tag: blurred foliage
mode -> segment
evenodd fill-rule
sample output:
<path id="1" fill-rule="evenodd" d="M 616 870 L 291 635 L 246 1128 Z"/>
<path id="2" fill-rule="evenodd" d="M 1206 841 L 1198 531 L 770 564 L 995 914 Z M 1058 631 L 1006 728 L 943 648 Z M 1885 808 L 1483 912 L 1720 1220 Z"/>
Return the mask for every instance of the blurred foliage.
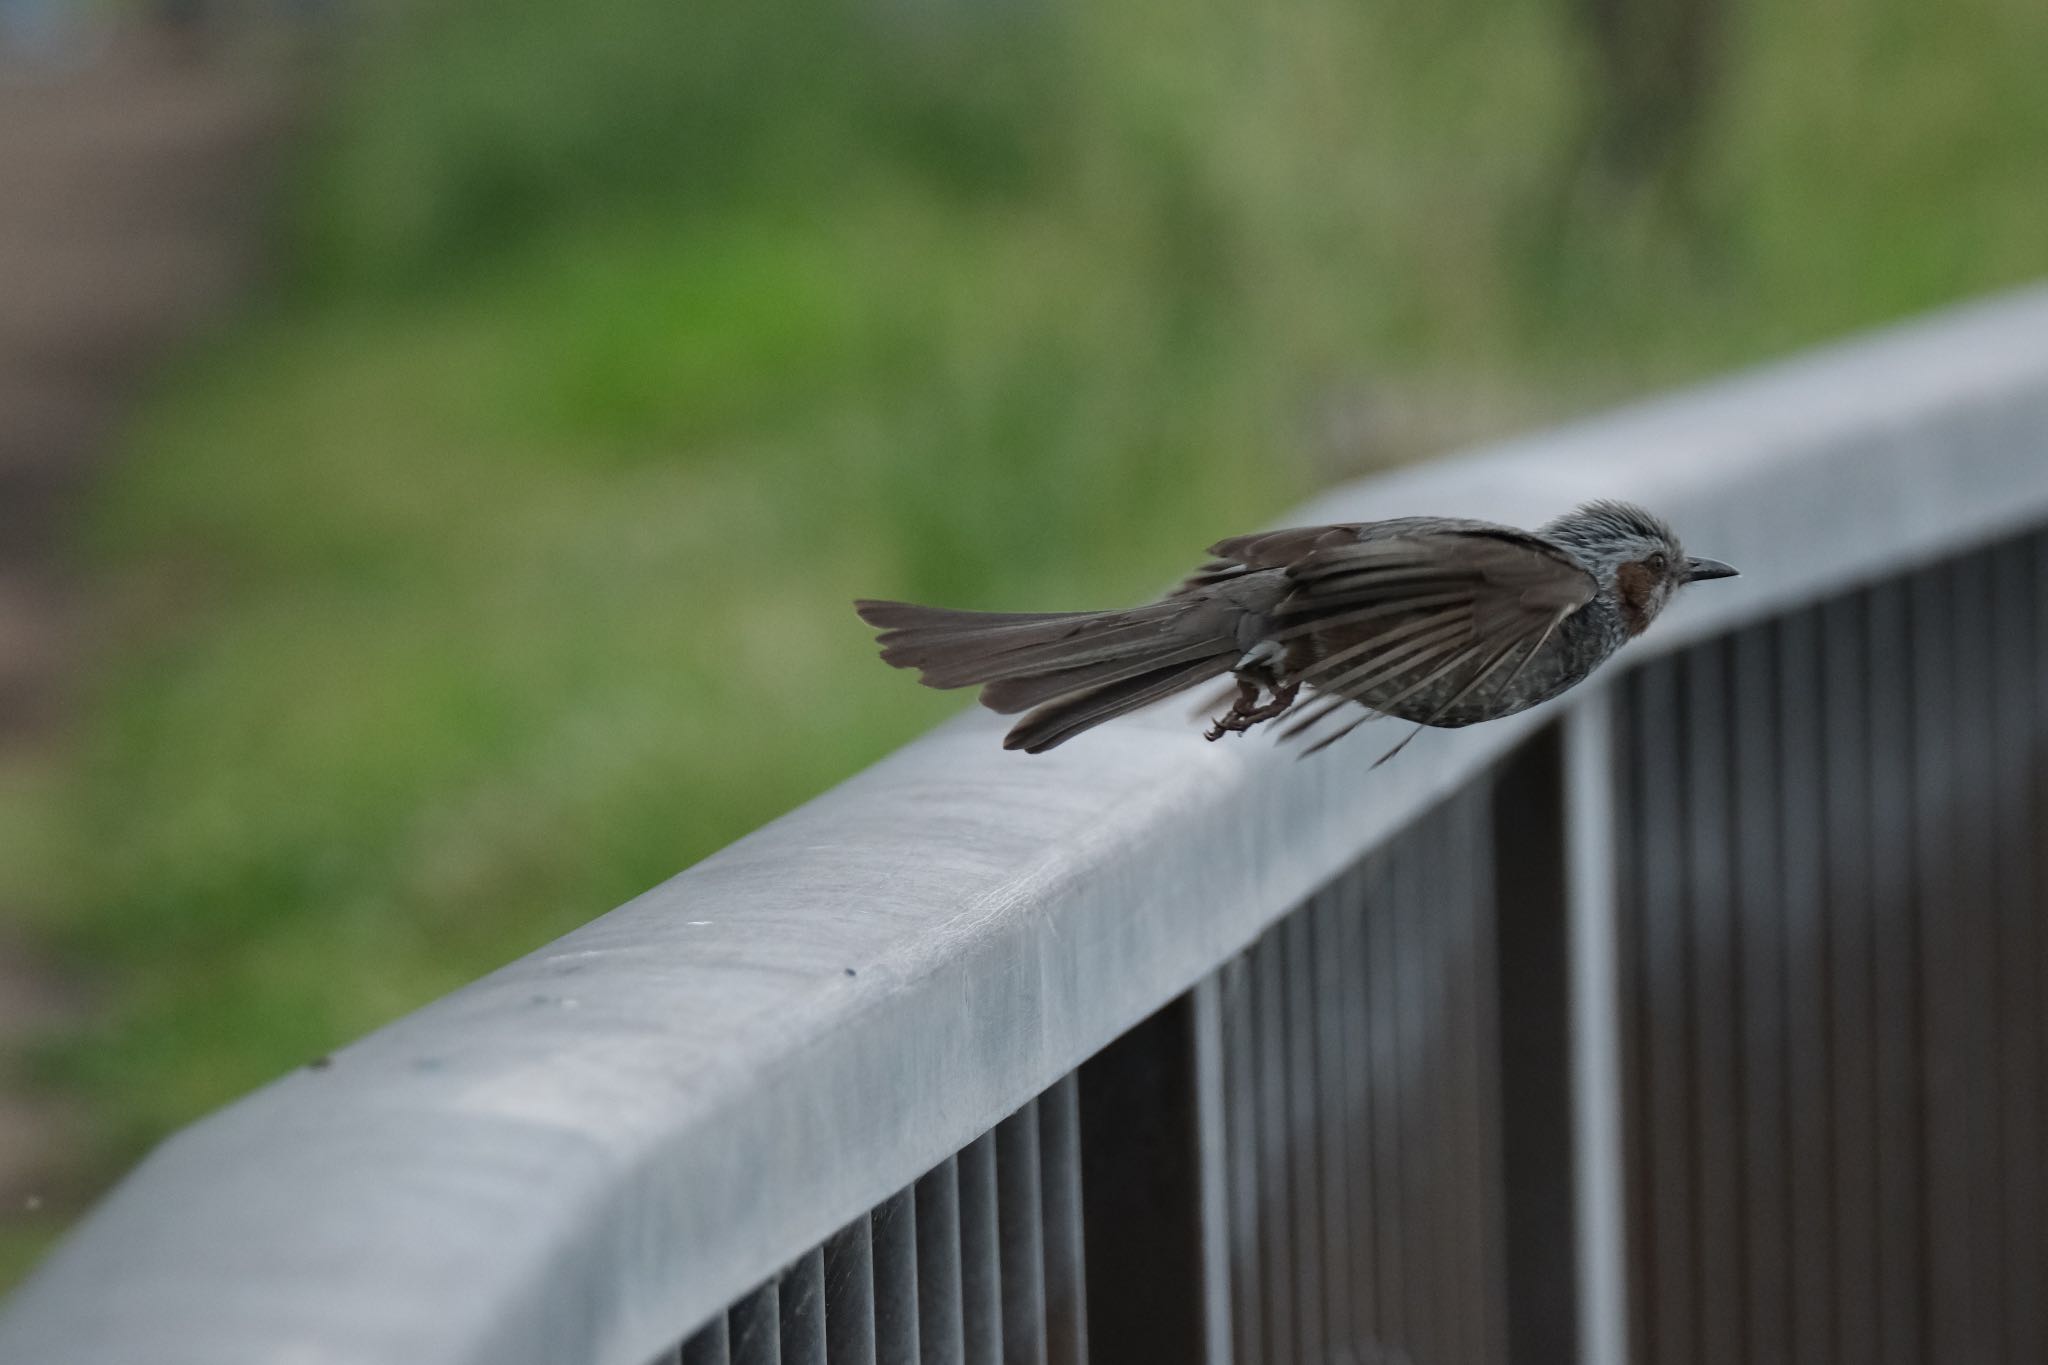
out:
<path id="1" fill-rule="evenodd" d="M 43 1220 L 26 1218 L 17 1223 L 0 1222 L 0 1288 L 12 1285 L 26 1274 L 45 1251 L 54 1231 Z"/>
<path id="2" fill-rule="evenodd" d="M 1779 351 L 2048 270 L 2039 176 L 2048 159 L 2048 7 L 2035 0 L 1863 0 L 1734 8 L 1682 201 L 1579 172 L 1601 106 L 1601 60 L 1561 0 L 974 0 L 424 0 L 370 13 L 343 60 L 286 216 L 279 296 L 167 375 L 98 504 L 83 552 L 115 606 L 106 679 L 86 703 L 58 823 L 70 855 L 48 935 L 108 984 L 105 1023 L 48 1054 L 46 1078 L 91 1105 L 110 1170 L 177 1123 L 609 908 L 901 742 L 954 705 L 876 664 L 848 598 L 900 594 L 992 607 L 1111 603 L 1159 585 L 1213 538 L 1266 521 L 1324 477 L 1418 451 L 1372 413 L 1415 394 L 1441 432 L 1538 418 Z"/>

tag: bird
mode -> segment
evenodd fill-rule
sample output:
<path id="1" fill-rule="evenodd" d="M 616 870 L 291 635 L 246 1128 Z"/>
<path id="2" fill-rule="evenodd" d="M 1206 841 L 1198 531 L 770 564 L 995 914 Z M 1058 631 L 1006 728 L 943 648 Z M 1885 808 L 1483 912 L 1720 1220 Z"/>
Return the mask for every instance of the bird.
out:
<path id="1" fill-rule="evenodd" d="M 1394 716 L 1417 726 L 1374 764 L 1384 763 L 1427 727 L 1455 728 L 1512 715 L 1557 696 L 1579 683 L 1654 621 L 1683 586 L 1738 574 L 1726 562 L 1687 556 L 1669 523 L 1628 501 L 1589 501 L 1532 531 L 1476 519 L 1419 517 L 1295 527 L 1236 536 L 1209 547 L 1207 561 L 1161 599 L 1134 608 L 1040 613 L 981 612 L 862 598 L 854 607 L 878 635 L 882 659 L 938 689 L 980 686 L 981 704 L 1002 715 L 1023 714 L 1003 740 L 1006 749 L 1043 754 L 1103 722 L 1230 675 L 1233 685 L 1210 704 L 1231 706 L 1204 731 L 1210 741 L 1283 720 L 1282 739 L 1300 739 L 1349 706 L 1358 712 L 1302 750 L 1315 753 L 1375 716 Z"/>

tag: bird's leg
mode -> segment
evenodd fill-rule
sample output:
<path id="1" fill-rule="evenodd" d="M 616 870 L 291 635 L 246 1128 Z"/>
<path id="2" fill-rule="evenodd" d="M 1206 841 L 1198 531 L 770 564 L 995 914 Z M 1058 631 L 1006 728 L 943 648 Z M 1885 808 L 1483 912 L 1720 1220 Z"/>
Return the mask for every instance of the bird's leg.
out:
<path id="1" fill-rule="evenodd" d="M 1242 733 L 1252 722 L 1244 718 L 1254 709 L 1260 690 L 1258 682 L 1240 676 L 1237 681 L 1237 695 L 1231 710 L 1223 716 L 1214 720 L 1205 733 L 1205 739 L 1212 742 L 1231 732 Z"/>
<path id="2" fill-rule="evenodd" d="M 1291 682 L 1285 685 L 1270 684 L 1273 695 L 1271 700 L 1263 705 L 1258 704 L 1261 683 L 1253 678 L 1239 676 L 1237 696 L 1230 712 L 1214 721 L 1204 736 L 1211 741 L 1219 739 L 1226 733 L 1243 733 L 1254 725 L 1281 715 L 1293 704 L 1299 689 L 1299 682 Z"/>
<path id="3" fill-rule="evenodd" d="M 1243 717 L 1247 725 L 1254 724 L 1276 718 L 1286 712 L 1294 703 L 1301 684 L 1296 680 L 1283 685 L 1271 685 L 1272 696 L 1269 702 L 1245 712 Z"/>

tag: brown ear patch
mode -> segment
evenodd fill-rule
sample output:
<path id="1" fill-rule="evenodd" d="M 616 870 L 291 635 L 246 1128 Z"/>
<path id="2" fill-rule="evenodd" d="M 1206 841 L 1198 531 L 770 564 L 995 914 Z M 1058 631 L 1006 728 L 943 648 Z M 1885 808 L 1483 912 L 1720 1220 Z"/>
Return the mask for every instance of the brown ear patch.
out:
<path id="1" fill-rule="evenodd" d="M 1616 580 L 1621 610 L 1628 634 L 1631 638 L 1642 633 L 1650 625 L 1651 605 L 1657 584 L 1657 576 L 1642 562 L 1630 562 L 1618 567 Z"/>

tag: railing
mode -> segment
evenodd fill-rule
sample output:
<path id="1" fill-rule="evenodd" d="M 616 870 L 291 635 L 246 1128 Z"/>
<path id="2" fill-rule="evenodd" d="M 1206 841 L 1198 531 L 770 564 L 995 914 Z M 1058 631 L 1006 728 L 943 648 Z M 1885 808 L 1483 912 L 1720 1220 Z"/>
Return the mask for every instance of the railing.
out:
<path id="1" fill-rule="evenodd" d="M 2048 292 L 2031 292 L 1481 454 L 1368 481 L 1301 510 L 1301 520 L 1451 512 L 1532 524 L 1593 495 L 1639 498 L 1745 576 L 1689 595 L 1597 683 L 1522 718 L 1426 736 L 1381 770 L 1345 744 L 1305 762 L 1258 740 L 1204 745 L 1171 707 L 1029 760 L 997 749 L 991 717 L 969 715 L 578 932 L 191 1127 L 162 1146 L 60 1248 L 0 1316 L 6 1362 L 643 1365 L 647 1362 L 1395 1362 L 2040 1361 L 2048 1119 L 2048 859 Z"/>

